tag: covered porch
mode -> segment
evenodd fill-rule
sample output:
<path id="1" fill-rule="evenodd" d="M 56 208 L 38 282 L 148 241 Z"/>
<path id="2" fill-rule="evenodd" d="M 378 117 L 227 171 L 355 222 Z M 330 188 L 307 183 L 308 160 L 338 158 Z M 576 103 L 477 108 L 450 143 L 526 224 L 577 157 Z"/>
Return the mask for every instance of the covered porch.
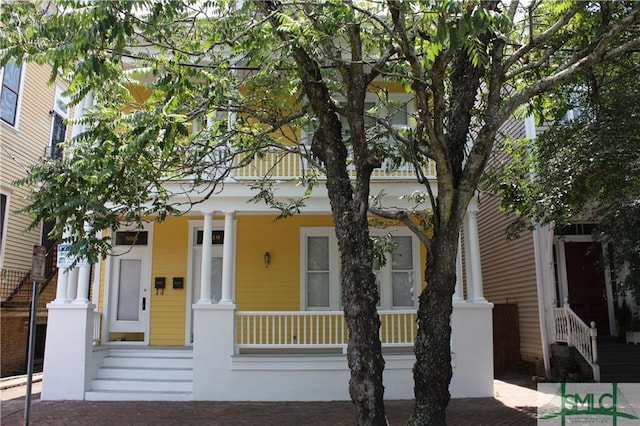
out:
<path id="1" fill-rule="evenodd" d="M 318 302 L 309 303 L 309 292 L 305 285 L 305 231 L 322 229 L 324 233 L 311 233 L 312 238 L 323 238 L 331 234 L 316 216 L 301 217 L 289 233 L 275 228 L 269 247 L 280 244 L 278 251 L 274 248 L 270 265 L 265 265 L 265 248 L 255 239 L 246 239 L 271 221 L 224 209 L 224 200 L 217 199 L 217 209 L 203 204 L 199 212 L 170 224 L 156 225 L 148 235 L 148 247 L 136 246 L 127 252 L 130 258 L 136 250 L 149 251 L 139 259 L 153 258 L 153 265 L 142 277 L 136 307 L 141 309 L 138 324 L 142 340 L 120 341 L 113 338 L 114 332 L 126 328 L 114 328 L 115 279 L 121 274 L 106 262 L 96 268 L 96 281 L 103 286 L 90 293 L 100 300 L 87 300 L 89 264 L 70 270 L 59 270 L 57 299 L 48 305 L 50 318 L 44 368 L 43 399 L 94 399 L 231 400 L 347 400 L 349 372 L 345 352 L 349 339 L 340 304 L 333 287 L 318 301 L 326 301 L 327 307 L 317 307 Z M 467 215 L 458 263 L 458 281 L 454 298 L 451 347 L 453 374 L 450 391 L 454 397 L 480 397 L 493 395 L 492 329 L 491 325 L 492 305 L 483 298 L 478 246 L 474 208 Z M 381 281 L 383 296 L 379 310 L 381 322 L 380 337 L 386 364 L 384 378 L 386 399 L 413 398 L 413 345 L 416 332 L 415 296 L 421 290 L 422 270 L 404 269 L 399 272 L 401 292 L 396 294 Z M 104 378 L 113 363 L 120 364 L 124 358 L 133 363 L 115 377 Z M 187 270 L 182 287 L 172 286 L 172 273 Z M 179 378 L 163 378 L 160 373 L 176 367 Z M 167 277 L 165 288 L 151 287 L 157 276 Z M 413 250 L 413 264 L 424 264 L 424 258 Z M 336 283 L 336 270 L 326 271 L 328 282 Z M 291 247 L 294 239 L 299 246 L 287 253 L 284 247 Z M 161 383 L 169 384 L 168 390 L 158 390 Z M 404 300 L 411 300 L 411 306 L 401 306 Z M 180 390 L 171 390 L 177 379 Z M 222 239 L 222 244 L 214 245 L 214 238 Z M 168 265 L 169 255 L 177 263 Z M 159 364 L 158 370 L 149 370 L 150 366 Z M 117 260 L 133 260 L 123 256 Z"/>

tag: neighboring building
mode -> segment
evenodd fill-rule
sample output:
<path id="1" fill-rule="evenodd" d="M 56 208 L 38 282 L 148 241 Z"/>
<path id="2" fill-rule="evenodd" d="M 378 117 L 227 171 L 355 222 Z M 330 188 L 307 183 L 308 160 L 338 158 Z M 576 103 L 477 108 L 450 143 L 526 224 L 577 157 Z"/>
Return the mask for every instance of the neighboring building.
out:
<path id="1" fill-rule="evenodd" d="M 500 356 L 514 360 L 513 351 L 517 351 L 515 359 L 525 365 L 516 366 L 533 374 L 545 375 L 551 374 L 552 364 L 551 346 L 556 343 L 567 343 L 562 321 L 563 309 L 566 300 L 571 310 L 581 319 L 583 332 L 587 333 L 585 349 L 589 354 L 589 325 L 595 321 L 599 344 L 609 344 L 608 336 L 616 336 L 615 303 L 618 299 L 609 263 L 606 259 L 606 248 L 594 239 L 592 233 L 596 224 L 577 221 L 569 226 L 559 227 L 538 224 L 533 231 L 525 231 L 517 239 L 508 239 L 506 230 L 515 216 L 499 210 L 500 198 L 495 196 L 482 196 L 479 201 L 479 213 L 478 217 L 485 297 L 496 306 L 495 310 L 497 327 L 511 330 L 516 328 L 516 333 L 502 332 L 504 340 L 494 341 L 497 360 Z M 523 121 L 510 121 L 504 130 L 513 138 L 534 138 L 542 129 L 536 128 L 533 118 Z M 498 154 L 499 161 L 507 161 L 503 154 Z M 515 319 L 506 312 L 517 312 Z M 511 309 L 502 309 L 504 305 L 510 305 Z M 519 342 L 508 341 L 514 338 Z"/>
<path id="2" fill-rule="evenodd" d="M 34 245 L 43 245 L 51 251 L 55 244 L 47 238 L 48 227 L 44 225 L 25 232 L 32 219 L 28 215 L 15 213 L 26 205 L 26 198 L 33 188 L 13 185 L 15 181 L 26 176 L 29 167 L 40 162 L 42 158 L 56 152 L 57 144 L 65 139 L 66 127 L 63 120 L 67 117 L 68 112 L 62 97 L 63 86 L 59 85 L 47 85 L 51 68 L 34 64 L 16 64 L 9 61 L 0 71 L 1 90 L 0 94 L 0 214 L 1 320 L 2 324 L 1 347 L 1 375 L 23 374 L 26 370 L 26 361 L 29 326 L 29 307 L 32 290 L 30 275 Z M 42 362 L 47 314 L 44 305 L 55 297 L 55 281 L 50 273 L 49 281 L 40 284 L 40 300 L 37 316 L 37 340 L 35 358 Z M 53 268 L 48 269 L 54 274 Z"/>
<path id="3" fill-rule="evenodd" d="M 300 215 L 276 221 L 277 212 L 265 205 L 248 202 L 256 194 L 252 184 L 270 170 L 279 183 L 277 194 L 283 200 L 303 195 L 295 178 L 301 175 L 306 162 L 291 153 L 274 168 L 276 153 L 268 153 L 229 176 L 220 192 L 193 207 L 182 216 L 170 217 L 160 223 L 148 223 L 142 231 L 125 226 L 113 233 L 113 254 L 95 267 L 91 301 L 86 298 L 91 276 L 89 264 L 71 270 L 59 269 L 57 298 L 50 304 L 42 399 L 260 400 L 348 400 L 347 333 L 341 308 L 339 281 L 339 255 L 325 186 L 318 185 Z M 387 399 L 413 397 L 413 347 L 417 297 L 424 284 L 425 249 L 405 227 L 372 228 L 372 232 L 392 232 L 398 249 L 379 270 L 381 331 L 386 363 L 384 379 Z M 466 219 L 466 293 L 461 282 L 456 293 L 452 323 L 453 378 L 450 391 L 454 397 L 487 397 L 493 395 L 491 305 L 483 298 L 474 201 Z M 378 170 L 372 178 L 372 194 L 384 190 L 383 204 L 387 206 L 403 204 L 399 197 L 420 189 L 410 169 Z M 167 185 L 176 192 L 175 200 L 201 201 L 202 192 L 180 193 L 181 181 Z M 426 173 L 435 180 L 433 168 Z"/>

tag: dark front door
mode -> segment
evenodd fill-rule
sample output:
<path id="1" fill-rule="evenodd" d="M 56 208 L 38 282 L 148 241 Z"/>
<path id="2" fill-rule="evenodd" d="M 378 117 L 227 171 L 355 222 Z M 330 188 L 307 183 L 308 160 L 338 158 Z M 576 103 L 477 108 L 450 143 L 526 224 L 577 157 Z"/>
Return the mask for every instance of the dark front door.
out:
<path id="1" fill-rule="evenodd" d="M 602 259 L 602 251 L 600 243 L 588 242 L 565 242 L 565 253 L 568 287 L 569 302 L 572 309 L 588 324 L 592 321 L 596 322 L 599 335 L 609 335 L 608 315 L 604 273 Z"/>

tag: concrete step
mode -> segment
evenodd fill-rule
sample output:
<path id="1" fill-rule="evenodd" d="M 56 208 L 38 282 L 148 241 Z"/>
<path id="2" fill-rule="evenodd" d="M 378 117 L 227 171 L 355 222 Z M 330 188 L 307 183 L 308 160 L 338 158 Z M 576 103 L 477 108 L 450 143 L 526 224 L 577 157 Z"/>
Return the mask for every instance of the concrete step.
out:
<path id="1" fill-rule="evenodd" d="M 126 380 L 145 379 L 154 380 L 152 379 L 173 380 L 193 380 L 193 370 L 189 368 L 126 368 L 104 367 L 99 369 L 96 379 L 122 379 Z"/>
<path id="2" fill-rule="evenodd" d="M 193 391 L 193 380 L 159 380 L 147 379 L 143 380 L 101 379 L 93 379 L 91 385 L 91 391 L 98 391 L 147 392 L 180 393 L 189 392 Z"/>
<path id="3" fill-rule="evenodd" d="M 91 389 L 85 393 L 85 399 L 95 401 L 122 401 L 126 400 L 147 401 L 184 401 L 193 400 L 193 355 L 192 350 L 188 349 L 110 348 L 103 360 L 103 364 L 98 370 L 95 377 L 91 382 Z"/>
<path id="4" fill-rule="evenodd" d="M 193 357 L 193 352 L 191 348 L 177 349 L 155 349 L 147 348 L 135 349 L 113 348 L 109 348 L 109 356 L 119 357 L 118 356 L 151 358 L 153 357 L 166 358 L 175 357 L 179 358 L 188 357 Z"/>
<path id="5" fill-rule="evenodd" d="M 178 368 L 182 369 L 187 368 L 193 368 L 193 357 L 153 357 L 129 356 L 119 355 L 117 356 L 106 356 L 103 363 L 103 367 L 129 368 L 138 368 L 142 369 L 149 368 Z"/>
<path id="6" fill-rule="evenodd" d="M 193 396 L 192 392 L 150 392 L 100 391 L 89 391 L 85 393 L 85 400 L 94 401 L 193 401 Z"/>

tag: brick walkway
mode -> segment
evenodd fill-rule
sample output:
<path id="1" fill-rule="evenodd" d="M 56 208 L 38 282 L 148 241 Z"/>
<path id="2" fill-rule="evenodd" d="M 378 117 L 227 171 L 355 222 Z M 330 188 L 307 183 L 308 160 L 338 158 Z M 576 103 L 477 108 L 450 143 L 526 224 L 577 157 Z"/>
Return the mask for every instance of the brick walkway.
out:
<path id="1" fill-rule="evenodd" d="M 155 402 L 101 402 L 79 401 L 44 401 L 33 399 L 31 411 L 31 425 L 88 425 L 92 426 L 113 425 L 261 425 L 297 426 L 354 425 L 354 414 L 351 402 Z M 535 425 L 536 395 L 530 383 L 521 377 L 514 380 L 495 382 L 496 398 L 453 399 L 446 414 L 449 425 Z M 0 423 L 4 426 L 23 425 L 24 398 L 2 401 Z M 412 410 L 412 401 L 387 401 L 385 405 L 390 425 L 404 425 Z"/>

